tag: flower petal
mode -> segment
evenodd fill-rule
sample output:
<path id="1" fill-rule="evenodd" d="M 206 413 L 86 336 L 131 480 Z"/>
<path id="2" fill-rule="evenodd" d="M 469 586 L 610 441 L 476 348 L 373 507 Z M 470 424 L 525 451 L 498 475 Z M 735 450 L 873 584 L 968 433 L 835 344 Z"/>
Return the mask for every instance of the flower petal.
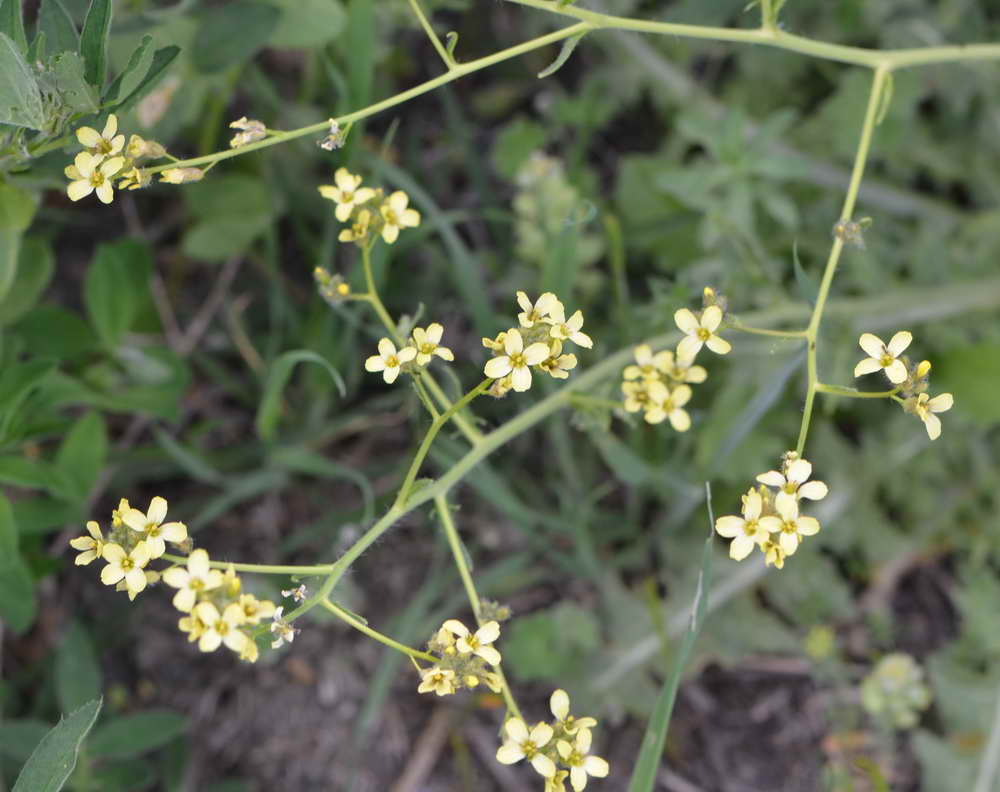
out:
<path id="1" fill-rule="evenodd" d="M 493 358 L 486 363 L 484 367 L 484 372 L 486 376 L 494 379 L 498 379 L 503 377 L 510 373 L 512 369 L 509 356 L 501 356 Z"/>
<path id="2" fill-rule="evenodd" d="M 540 753 L 534 756 L 531 760 L 532 767 L 541 775 L 546 778 L 550 778 L 554 776 L 556 772 L 556 767 L 553 761 L 548 757 Z"/>
<path id="3" fill-rule="evenodd" d="M 912 334 L 908 331 L 900 331 L 893 335 L 886 348 L 889 354 L 894 358 L 898 358 L 912 342 Z"/>
<path id="4" fill-rule="evenodd" d="M 704 328 L 713 333 L 720 326 L 723 317 L 723 313 L 720 307 L 716 305 L 712 305 L 705 308 L 702 314 L 700 325 Z"/>
<path id="5" fill-rule="evenodd" d="M 889 380 L 894 384 L 900 384 L 907 379 L 908 373 L 905 364 L 900 360 L 894 360 L 890 365 L 886 367 L 885 372 Z"/>
<path id="6" fill-rule="evenodd" d="M 680 341 L 677 347 L 677 353 L 678 357 L 687 358 L 694 358 L 701 349 L 703 345 L 702 341 L 694 335 L 688 335 Z"/>
<path id="7" fill-rule="evenodd" d="M 496 649 L 491 646 L 481 646 L 476 649 L 474 653 L 491 665 L 498 666 L 501 662 L 501 655 Z"/>
<path id="8" fill-rule="evenodd" d="M 567 692 L 561 689 L 558 689 L 552 693 L 550 700 L 550 709 L 552 713 L 557 719 L 561 721 L 565 720 L 569 713 L 569 698 Z"/>
<path id="9" fill-rule="evenodd" d="M 528 739 L 538 747 L 542 747 L 549 743 L 553 736 L 555 730 L 548 724 L 543 722 L 535 725 L 530 731 Z"/>
<path id="10" fill-rule="evenodd" d="M 941 435 L 941 422 L 939 418 L 932 413 L 928 413 L 923 420 L 929 437 L 932 441 L 936 439 Z"/>
<path id="11" fill-rule="evenodd" d="M 722 536 L 726 538 L 732 538 L 737 536 L 743 529 L 745 522 L 743 518 L 732 515 L 717 518 L 715 525 L 716 531 Z"/>
<path id="12" fill-rule="evenodd" d="M 926 402 L 928 409 L 933 413 L 945 412 L 953 407 L 954 401 L 952 393 L 942 393 Z"/>
<path id="13" fill-rule="evenodd" d="M 712 335 L 706 340 L 705 345 L 712 351 L 718 354 L 723 355 L 727 354 L 731 351 L 732 347 L 729 342 L 717 335 Z"/>
<path id="14" fill-rule="evenodd" d="M 879 359 L 871 357 L 861 360 L 856 366 L 854 370 L 854 376 L 859 377 L 863 375 L 873 373 L 882 369 L 882 365 Z"/>
<path id="15" fill-rule="evenodd" d="M 384 370 L 386 366 L 385 361 L 381 356 L 374 355 L 367 358 L 365 362 L 365 369 L 369 372 L 379 372 Z"/>
<path id="16" fill-rule="evenodd" d="M 549 357 L 550 350 L 547 344 L 541 342 L 537 342 L 528 346 L 523 352 L 524 359 L 528 365 L 537 365 Z"/>
<path id="17" fill-rule="evenodd" d="M 757 476 L 756 480 L 761 483 L 771 487 L 780 488 L 784 486 L 786 482 L 784 475 L 778 471 L 772 470 Z"/>
<path id="18" fill-rule="evenodd" d="M 531 371 L 526 367 L 521 367 L 512 370 L 511 377 L 513 390 L 520 392 L 526 391 L 530 388 L 532 381 Z"/>
<path id="19" fill-rule="evenodd" d="M 801 485 L 798 490 L 798 494 L 800 498 L 804 498 L 812 500 L 820 500 L 826 497 L 828 493 L 828 487 L 823 481 L 810 481 Z"/>
<path id="20" fill-rule="evenodd" d="M 691 419 L 689 414 L 685 410 L 677 408 L 671 411 L 668 416 L 671 425 L 676 431 L 681 432 L 687 431 L 691 425 Z"/>
<path id="21" fill-rule="evenodd" d="M 476 631 L 475 636 L 482 644 L 490 644 L 497 640 L 500 634 L 500 627 L 497 621 L 490 621 L 483 625 Z"/>
<path id="22" fill-rule="evenodd" d="M 508 736 L 517 743 L 523 743 L 529 739 L 529 732 L 526 725 L 522 719 L 514 717 L 507 720 L 504 726 L 504 728 Z"/>
<path id="23" fill-rule="evenodd" d="M 78 201 L 90 194 L 94 189 L 93 185 L 86 178 L 71 182 L 67 187 L 67 194 L 71 201 Z"/>
<path id="24" fill-rule="evenodd" d="M 870 357 L 878 359 L 884 354 L 885 350 L 884 342 L 878 337 L 870 333 L 863 333 L 859 339 L 859 345 Z"/>
<path id="25" fill-rule="evenodd" d="M 803 536 L 812 536 L 819 532 L 820 528 L 820 524 L 818 520 L 812 517 L 806 516 L 798 517 L 797 524 L 798 532 Z"/>
<path id="26" fill-rule="evenodd" d="M 737 561 L 741 561 L 747 557 L 752 551 L 757 544 L 752 539 L 744 534 L 735 537 L 730 544 L 729 550 L 729 554 L 732 559 Z"/>
<path id="27" fill-rule="evenodd" d="M 692 312 L 688 308 L 683 308 L 676 311 L 674 315 L 674 321 L 678 328 L 684 333 L 691 334 L 695 332 L 700 328 L 700 324 Z M 680 355 L 683 357 L 686 355 Z"/>
<path id="28" fill-rule="evenodd" d="M 746 520 L 751 521 L 758 519 L 761 513 L 763 505 L 763 500 L 758 492 L 751 490 L 745 497 L 743 511 L 743 515 Z"/>
<path id="29" fill-rule="evenodd" d="M 586 756 L 583 761 L 583 769 L 591 776 L 599 778 L 607 777 L 609 771 L 609 765 L 607 761 L 600 757 L 594 756 Z"/>
<path id="30" fill-rule="evenodd" d="M 511 329 L 505 334 L 504 343 L 504 348 L 508 355 L 515 355 L 523 352 L 523 339 L 519 331 L 515 329 Z"/>
<path id="31" fill-rule="evenodd" d="M 514 742 L 509 742 L 504 744 L 497 750 L 496 757 L 497 761 L 503 764 L 513 764 L 524 758 L 525 754 L 520 745 Z"/>

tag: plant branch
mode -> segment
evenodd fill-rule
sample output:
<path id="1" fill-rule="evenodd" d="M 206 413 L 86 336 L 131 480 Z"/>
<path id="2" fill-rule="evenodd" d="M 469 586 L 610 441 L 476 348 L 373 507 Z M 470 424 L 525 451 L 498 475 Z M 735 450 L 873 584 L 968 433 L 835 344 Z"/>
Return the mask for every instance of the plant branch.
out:
<path id="1" fill-rule="evenodd" d="M 323 598 L 319 604 L 337 617 L 357 630 L 391 648 L 416 659 L 421 659 L 431 663 L 436 663 L 438 659 L 428 653 L 417 650 L 398 642 L 371 628 L 340 606 L 332 602 L 327 598 Z"/>
<path id="2" fill-rule="evenodd" d="M 409 0 L 409 4 L 420 23 L 448 70 L 451 70 L 456 65 L 454 60 L 442 43 L 428 20 L 419 4 L 418 0 Z"/>

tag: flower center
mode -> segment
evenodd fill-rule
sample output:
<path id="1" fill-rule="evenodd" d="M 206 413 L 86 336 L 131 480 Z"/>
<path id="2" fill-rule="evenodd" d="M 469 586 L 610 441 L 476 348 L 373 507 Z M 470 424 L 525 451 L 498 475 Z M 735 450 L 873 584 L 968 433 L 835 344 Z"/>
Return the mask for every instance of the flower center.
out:
<path id="1" fill-rule="evenodd" d="M 711 336 L 711 331 L 705 328 L 700 328 L 696 331 L 696 335 L 702 342 L 707 341 Z"/>
<path id="2" fill-rule="evenodd" d="M 509 357 L 512 368 L 522 368 L 526 366 L 526 361 L 524 356 L 522 353 L 518 353 Z"/>
<path id="3" fill-rule="evenodd" d="M 436 344 L 433 344 L 428 342 L 420 345 L 420 352 L 423 354 L 432 354 L 436 348 Z"/>
<path id="4" fill-rule="evenodd" d="M 787 481 L 782 487 L 783 492 L 787 494 L 792 494 L 796 492 L 797 487 L 794 481 Z"/>
<path id="5" fill-rule="evenodd" d="M 146 533 L 147 537 L 154 538 L 160 536 L 160 525 L 153 523 L 147 523 L 145 534 Z"/>
<path id="6" fill-rule="evenodd" d="M 882 355 L 880 359 L 880 363 L 882 367 L 887 367 L 893 363 L 895 359 L 890 355 L 887 352 Z"/>
<path id="7" fill-rule="evenodd" d="M 530 760 L 538 753 L 538 749 L 534 742 L 528 740 L 522 743 L 521 747 L 524 752 L 527 759 Z"/>
<path id="8" fill-rule="evenodd" d="M 400 364 L 397 355 L 390 355 L 386 360 L 386 366 L 389 368 L 394 368 L 399 367 Z"/>
<path id="9" fill-rule="evenodd" d="M 797 533 L 797 526 L 796 522 L 784 521 L 782 525 L 782 530 L 784 533 L 793 534 Z"/>
<path id="10" fill-rule="evenodd" d="M 386 225 L 393 226 L 398 225 L 398 221 L 397 216 L 391 209 L 386 211 L 384 216 Z"/>
<path id="11" fill-rule="evenodd" d="M 757 533 L 758 525 L 758 520 L 749 520 L 744 522 L 744 533 L 748 536 L 752 536 Z"/>
<path id="12" fill-rule="evenodd" d="M 90 184 L 94 187 L 99 187 L 104 184 L 105 180 L 104 174 L 100 170 L 96 170 L 90 175 L 89 180 Z"/>
<path id="13" fill-rule="evenodd" d="M 127 557 L 121 560 L 121 568 L 127 572 L 132 570 L 135 566 L 135 562 L 131 558 Z"/>
<path id="14" fill-rule="evenodd" d="M 229 632 L 230 628 L 229 623 L 223 620 L 224 619 L 219 619 L 214 625 L 214 630 L 221 636 L 225 636 Z"/>
<path id="15" fill-rule="evenodd" d="M 577 750 L 573 750 L 570 756 L 564 759 L 565 763 L 571 766 L 579 766 L 583 764 L 584 757 Z"/>
<path id="16" fill-rule="evenodd" d="M 97 149 L 100 153 L 107 154 L 111 153 L 112 147 L 111 143 L 109 140 L 102 138 L 98 144 Z"/>
<path id="17" fill-rule="evenodd" d="M 189 588 L 196 592 L 201 591 L 204 587 L 204 581 L 198 578 L 194 578 L 189 581 Z"/>

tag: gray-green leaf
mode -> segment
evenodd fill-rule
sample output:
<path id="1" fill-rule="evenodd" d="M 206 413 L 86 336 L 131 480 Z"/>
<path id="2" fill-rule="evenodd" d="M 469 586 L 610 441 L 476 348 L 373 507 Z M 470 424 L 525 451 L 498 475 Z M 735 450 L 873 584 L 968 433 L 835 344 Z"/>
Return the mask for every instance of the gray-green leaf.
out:
<path id="1" fill-rule="evenodd" d="M 62 720 L 45 735 L 24 766 L 13 788 L 13 792 L 58 792 L 63 786 L 75 767 L 81 743 L 92 727 L 102 706 L 103 699 L 92 700 Z"/>

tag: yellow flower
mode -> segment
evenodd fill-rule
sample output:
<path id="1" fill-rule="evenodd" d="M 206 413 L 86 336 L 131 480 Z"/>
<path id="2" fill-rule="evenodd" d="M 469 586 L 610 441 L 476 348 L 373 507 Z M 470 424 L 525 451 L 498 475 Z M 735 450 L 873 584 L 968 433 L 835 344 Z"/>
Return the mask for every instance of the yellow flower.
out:
<path id="1" fill-rule="evenodd" d="M 550 337 L 562 341 L 569 340 L 584 348 L 593 348 L 593 342 L 591 338 L 581 330 L 584 321 L 582 313 L 579 309 L 566 321 L 563 308 L 560 303 L 551 315 L 553 325 L 550 330 Z"/>
<path id="2" fill-rule="evenodd" d="M 383 240 L 388 244 L 394 243 L 398 237 L 400 230 L 404 228 L 418 226 L 420 222 L 420 214 L 415 210 L 408 207 L 409 198 L 405 192 L 397 191 L 389 195 L 380 208 L 381 215 L 384 223 L 381 233 Z"/>
<path id="3" fill-rule="evenodd" d="M 137 167 L 134 166 L 119 174 L 122 178 L 118 181 L 117 189 L 122 190 L 124 189 L 133 190 L 144 188 L 150 184 L 152 176 L 149 173 Z"/>
<path id="4" fill-rule="evenodd" d="M 111 178 L 120 171 L 125 161 L 123 157 L 117 156 L 105 160 L 103 155 L 94 155 L 87 152 L 80 152 L 76 157 L 73 164 L 64 169 L 65 175 L 71 180 L 67 188 L 67 195 L 74 202 L 80 200 L 94 192 L 103 203 L 108 204 L 113 201 L 114 190 Z"/>
<path id="5" fill-rule="evenodd" d="M 239 629 L 243 622 L 243 612 L 239 605 L 235 603 L 230 604 L 220 613 L 216 605 L 210 602 L 201 602 L 194 609 L 194 613 L 205 626 L 205 630 L 200 636 L 198 646 L 202 652 L 212 652 L 223 644 L 235 652 L 240 653 L 249 639 L 247 635 Z"/>
<path id="6" fill-rule="evenodd" d="M 538 364 L 539 368 L 546 372 L 555 379 L 567 379 L 569 375 L 568 372 L 577 366 L 578 361 L 575 355 L 571 353 L 567 354 L 561 354 L 562 350 L 562 342 L 553 339 L 549 344 L 549 356 L 544 360 Z"/>
<path id="7" fill-rule="evenodd" d="M 929 438 L 934 441 L 941 434 L 941 421 L 934 413 L 944 412 L 951 409 L 954 403 L 952 393 L 943 393 L 931 399 L 926 393 L 920 393 L 912 404 L 912 411 L 924 422 Z"/>
<path id="8" fill-rule="evenodd" d="M 87 149 L 89 154 L 96 155 L 100 158 L 115 155 L 122 151 L 125 143 L 125 136 L 117 134 L 118 124 L 116 114 L 110 114 L 107 119 L 103 131 L 99 133 L 94 129 L 87 126 L 81 127 L 76 130 L 76 136 L 81 145 Z"/>
<path id="9" fill-rule="evenodd" d="M 121 498 L 117 508 L 112 511 L 112 527 L 120 527 L 125 524 L 122 519 L 122 516 L 131 509 L 128 500 L 124 498 Z"/>
<path id="10" fill-rule="evenodd" d="M 456 649 L 461 654 L 475 654 L 492 665 L 499 665 L 501 661 L 501 654 L 490 645 L 496 641 L 500 633 L 499 623 L 495 621 L 485 622 L 473 635 L 464 624 L 457 620 L 451 619 L 444 622 L 442 627 L 457 636 Z"/>
<path id="11" fill-rule="evenodd" d="M 317 188 L 323 197 L 336 202 L 335 216 L 339 222 L 346 222 L 356 207 L 360 206 L 375 197 L 375 192 L 372 188 L 361 188 L 362 177 L 352 174 L 345 168 L 341 167 L 334 174 L 335 185 L 322 185 Z"/>
<path id="12" fill-rule="evenodd" d="M 223 579 L 222 573 L 217 570 L 211 569 L 209 565 L 209 557 L 206 551 L 202 549 L 196 549 L 189 555 L 186 570 L 180 567 L 171 567 L 163 573 L 164 582 L 169 586 L 179 589 L 173 599 L 173 605 L 182 612 L 190 612 L 194 607 L 199 596 L 204 592 L 218 588 L 222 585 Z"/>
<path id="13" fill-rule="evenodd" d="M 529 731 L 523 720 L 517 717 L 508 719 L 503 726 L 508 738 L 497 751 L 496 758 L 501 764 L 512 764 L 526 758 L 538 773 L 548 779 L 556 775 L 556 767 L 553 761 L 539 751 L 553 738 L 553 728 L 545 723 L 538 723 Z"/>
<path id="14" fill-rule="evenodd" d="M 130 509 L 122 515 L 122 519 L 129 528 L 142 534 L 150 554 L 150 558 L 158 558 L 163 555 L 166 549 L 164 540 L 177 544 L 182 543 L 187 537 L 187 530 L 185 525 L 180 522 L 163 523 L 167 513 L 168 504 L 166 500 L 158 496 L 151 500 L 148 510 L 145 514 L 137 509 Z"/>
<path id="15" fill-rule="evenodd" d="M 688 385 L 678 385 L 663 398 L 654 400 L 647 408 L 644 419 L 651 424 L 659 423 L 668 418 L 672 426 L 678 432 L 687 431 L 691 425 L 690 415 L 682 408 L 691 399 L 692 391 Z M 650 385 L 662 385 L 662 383 L 654 382 Z M 663 390 L 668 390 L 664 385 Z M 660 390 L 656 388 L 658 395 Z"/>
<path id="16" fill-rule="evenodd" d="M 539 323 L 552 324 L 552 317 L 563 313 L 564 309 L 556 295 L 550 292 L 545 292 L 533 304 L 524 291 L 518 291 L 515 298 L 523 311 L 517 315 L 521 327 L 528 329 Z"/>
<path id="17" fill-rule="evenodd" d="M 624 396 L 624 409 L 628 412 L 636 412 L 651 409 L 654 405 L 663 403 L 670 395 L 669 388 L 662 382 L 650 379 L 623 382 L 621 386 Z"/>
<path id="18" fill-rule="evenodd" d="M 448 669 L 443 669 L 437 666 L 434 666 L 427 669 L 420 669 L 422 680 L 418 688 L 418 693 L 434 692 L 439 696 L 449 695 L 455 693 L 455 671 Z"/>
<path id="19" fill-rule="evenodd" d="M 570 701 L 567 693 L 563 689 L 558 689 L 550 696 L 550 709 L 565 734 L 572 735 L 582 728 L 590 729 L 597 725 L 597 720 L 591 717 L 575 718 L 569 714 L 569 707 Z"/>
<path id="20" fill-rule="evenodd" d="M 446 361 L 454 361 L 454 355 L 450 349 L 439 345 L 442 338 L 444 327 L 438 323 L 432 323 L 427 328 L 415 327 L 412 332 L 412 341 L 417 353 L 415 360 L 418 365 L 426 365 L 431 359 L 435 355 Z"/>
<path id="21" fill-rule="evenodd" d="M 254 663 L 259 659 L 259 649 L 255 641 L 248 636 L 247 640 L 239 653 L 239 659 L 247 662 Z"/>
<path id="22" fill-rule="evenodd" d="M 778 533 L 778 544 L 786 557 L 794 554 L 803 537 L 815 535 L 820 529 L 820 522 L 814 518 L 800 515 L 798 501 L 793 498 L 787 498 L 781 501 L 775 500 L 775 507 L 778 512 L 778 516 L 767 516 L 760 518 L 761 525 L 771 533 Z"/>
<path id="23" fill-rule="evenodd" d="M 160 173 L 160 180 L 162 183 L 181 184 L 200 181 L 204 176 L 205 172 L 199 168 L 191 167 L 183 168 L 170 168 L 166 169 Z"/>
<path id="24" fill-rule="evenodd" d="M 486 348 L 494 352 L 501 352 L 504 348 L 504 343 L 506 335 L 506 332 L 499 332 L 495 339 L 482 338 L 482 345 Z"/>
<path id="25" fill-rule="evenodd" d="M 767 566 L 773 566 L 778 569 L 783 569 L 786 554 L 782 549 L 778 541 L 772 537 L 761 545 L 761 549 L 765 556 L 765 562 Z"/>
<path id="26" fill-rule="evenodd" d="M 565 770 L 559 770 L 551 777 L 545 779 L 545 785 L 544 792 L 565 792 L 565 779 L 569 776 L 569 771 Z"/>
<path id="27" fill-rule="evenodd" d="M 907 378 L 908 374 L 906 366 L 902 361 L 897 359 L 910 344 L 912 340 L 912 334 L 907 331 L 901 331 L 894 334 L 889 343 L 885 344 L 880 338 L 870 333 L 865 333 L 860 336 L 859 345 L 869 356 L 858 363 L 855 368 L 854 373 L 855 377 L 874 372 L 884 370 L 890 382 L 897 385 L 903 383 Z"/>
<path id="28" fill-rule="evenodd" d="M 677 327 L 687 335 L 677 346 L 677 356 L 686 360 L 693 360 L 702 347 L 706 346 L 712 351 L 722 355 L 727 354 L 731 349 L 731 345 L 719 336 L 715 332 L 721 324 L 723 316 L 721 308 L 716 305 L 710 305 L 703 310 L 699 320 L 689 309 L 684 308 L 675 312 L 674 318 Z"/>
<path id="29" fill-rule="evenodd" d="M 102 557 L 105 543 L 101 529 L 96 521 L 88 521 L 85 527 L 90 536 L 82 536 L 72 539 L 69 543 L 71 547 L 82 552 L 75 559 L 75 565 L 87 565 L 96 559 Z"/>
<path id="30" fill-rule="evenodd" d="M 379 355 L 371 356 L 365 361 L 365 369 L 370 372 L 382 372 L 385 383 L 392 384 L 397 378 L 403 365 L 415 359 L 418 351 L 412 347 L 407 346 L 397 352 L 395 346 L 389 338 L 382 338 L 378 344 Z"/>
<path id="31" fill-rule="evenodd" d="M 138 135 L 134 134 L 130 136 L 128 144 L 125 148 L 124 153 L 127 158 L 134 161 L 147 157 L 158 158 L 162 157 L 165 153 L 163 146 L 154 141 L 147 141 Z"/>
<path id="32" fill-rule="evenodd" d="M 636 364 L 627 366 L 623 372 L 623 379 L 627 380 L 644 379 L 659 380 L 662 374 L 666 373 L 673 360 L 673 353 L 669 350 L 660 351 L 654 355 L 651 348 L 647 343 L 634 347 L 634 356 Z"/>
<path id="33" fill-rule="evenodd" d="M 352 226 L 348 229 L 342 229 L 337 239 L 342 242 L 362 242 L 367 238 L 370 228 L 372 216 L 371 212 L 366 209 L 359 211 Z"/>
<path id="34" fill-rule="evenodd" d="M 487 377 L 497 379 L 510 376 L 513 390 L 520 392 L 528 390 L 532 382 L 532 375 L 529 367 L 540 363 L 549 357 L 549 348 L 547 344 L 539 342 L 534 343 L 525 348 L 521 334 L 516 328 L 506 331 L 504 342 L 504 350 L 507 354 L 494 357 L 485 364 L 484 372 Z"/>
<path id="35" fill-rule="evenodd" d="M 808 481 L 812 471 L 812 464 L 803 458 L 791 458 L 784 466 L 785 473 L 773 470 L 756 476 L 757 481 L 778 490 L 775 500 L 776 504 L 789 499 L 794 500 L 805 498 L 812 500 L 820 500 L 826 497 L 829 488 L 823 481 Z"/>
<path id="36" fill-rule="evenodd" d="M 133 601 L 140 592 L 129 587 L 126 581 L 123 579 L 116 584 L 115 591 L 126 591 L 130 602 Z M 146 587 L 158 583 L 161 577 L 158 571 L 147 569 L 143 570 L 146 580 Z"/>
<path id="37" fill-rule="evenodd" d="M 179 629 L 187 634 L 189 642 L 194 642 L 200 638 L 208 627 L 192 612 L 178 620 L 178 625 Z"/>
<path id="38" fill-rule="evenodd" d="M 592 734 L 589 729 L 584 728 L 579 730 L 573 743 L 563 740 L 557 742 L 557 751 L 564 764 L 570 767 L 570 775 L 571 785 L 576 792 L 580 792 L 586 787 L 588 775 L 600 778 L 607 777 L 610 768 L 607 761 L 600 757 L 588 755 L 591 745 Z"/>
<path id="39" fill-rule="evenodd" d="M 715 529 L 723 537 L 732 539 L 729 549 L 729 556 L 738 562 L 748 556 L 756 545 L 763 545 L 770 537 L 770 532 L 761 521 L 763 502 L 759 493 L 752 489 L 742 497 L 742 518 L 737 516 L 723 516 L 716 520 Z"/>
<path id="40" fill-rule="evenodd" d="M 150 560 L 150 554 L 146 543 L 140 540 L 128 555 L 120 545 L 113 543 L 106 543 L 103 549 L 103 557 L 108 563 L 101 572 L 101 580 L 106 585 L 116 585 L 124 579 L 128 591 L 138 593 L 145 589 L 147 583 L 147 579 L 143 569 Z"/>
<path id="41" fill-rule="evenodd" d="M 494 380 L 494 381 L 487 391 L 489 395 L 495 398 L 504 398 L 513 388 L 512 381 L 512 377 L 510 375 Z"/>
<path id="42" fill-rule="evenodd" d="M 224 573 L 221 586 L 224 595 L 229 598 L 234 598 L 240 594 L 242 583 L 235 571 L 234 566 L 230 563 Z"/>
<path id="43" fill-rule="evenodd" d="M 666 366 L 664 370 L 669 378 L 678 382 L 696 384 L 704 382 L 707 378 L 707 371 L 703 366 L 693 365 L 693 360 L 680 357 L 675 358 L 674 353 L 666 349 Z"/>
<path id="44" fill-rule="evenodd" d="M 254 596 L 250 594 L 244 594 L 239 597 L 238 604 L 242 610 L 244 624 L 255 625 L 260 623 L 261 619 L 267 619 L 273 617 L 276 610 L 274 603 L 268 600 L 259 600 Z"/>

